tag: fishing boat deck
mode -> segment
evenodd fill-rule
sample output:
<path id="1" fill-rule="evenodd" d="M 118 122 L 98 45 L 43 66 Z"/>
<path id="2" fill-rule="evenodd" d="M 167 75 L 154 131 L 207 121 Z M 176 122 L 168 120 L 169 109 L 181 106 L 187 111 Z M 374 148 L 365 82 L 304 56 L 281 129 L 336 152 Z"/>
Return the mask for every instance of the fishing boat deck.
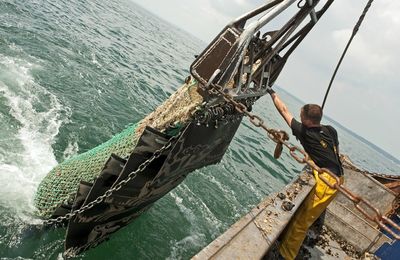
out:
<path id="1" fill-rule="evenodd" d="M 305 169 L 298 177 L 286 186 L 279 192 L 270 195 L 237 222 L 231 226 L 228 230 L 193 257 L 192 259 L 274 259 L 277 254 L 277 246 L 279 242 L 279 237 L 292 217 L 312 188 L 315 182 L 311 175 Z M 393 240 L 379 230 L 374 222 L 362 218 L 361 213 L 357 211 L 352 203 L 341 194 L 338 194 L 334 201 L 330 204 L 325 213 L 310 229 L 306 239 L 299 254 L 299 259 L 375 259 L 374 253 L 385 243 L 392 244 Z M 367 174 L 350 167 L 345 167 L 345 186 L 368 200 L 384 214 L 389 212 L 396 197 L 396 194 Z"/>

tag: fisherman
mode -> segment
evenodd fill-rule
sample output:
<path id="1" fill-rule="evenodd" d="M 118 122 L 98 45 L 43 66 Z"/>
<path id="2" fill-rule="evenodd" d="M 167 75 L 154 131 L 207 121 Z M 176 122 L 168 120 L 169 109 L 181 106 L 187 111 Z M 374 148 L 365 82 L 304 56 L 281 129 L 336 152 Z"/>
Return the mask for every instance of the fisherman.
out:
<path id="1" fill-rule="evenodd" d="M 319 105 L 313 104 L 304 105 L 301 109 L 300 113 L 301 123 L 294 118 L 286 106 L 272 88 L 268 88 L 268 93 L 270 94 L 276 108 L 292 130 L 293 135 L 298 139 L 310 157 L 319 168 L 326 168 L 339 177 L 343 184 L 343 171 L 339 157 L 338 144 L 339 144 L 337 132 L 332 126 L 320 124 L 322 116 L 322 109 Z M 314 169 L 313 173 L 315 177 L 316 183 L 313 189 L 305 199 L 293 217 L 287 228 L 285 233 L 281 236 L 281 243 L 279 247 L 280 258 L 288 260 L 295 259 L 306 235 L 308 229 L 319 217 L 336 195 L 337 190 L 331 188 L 320 179 L 318 174 Z M 320 174 L 331 183 L 336 183 L 336 180 L 327 173 Z"/>

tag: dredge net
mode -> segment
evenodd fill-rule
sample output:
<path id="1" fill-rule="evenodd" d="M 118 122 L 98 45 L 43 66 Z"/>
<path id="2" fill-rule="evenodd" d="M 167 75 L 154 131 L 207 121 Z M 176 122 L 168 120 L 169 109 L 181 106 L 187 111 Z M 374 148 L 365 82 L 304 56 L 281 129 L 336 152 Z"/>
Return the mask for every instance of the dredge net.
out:
<path id="1" fill-rule="evenodd" d="M 92 182 L 100 173 L 109 157 L 113 153 L 123 158 L 127 157 L 134 149 L 142 133 L 146 126 L 150 126 L 160 131 L 164 131 L 188 122 L 196 110 L 200 108 L 203 98 L 198 92 L 198 83 L 194 80 L 192 80 L 180 88 L 169 98 L 154 111 L 139 122 L 130 126 L 104 143 L 84 153 L 75 156 L 61 163 L 50 171 L 40 184 L 35 195 L 35 205 L 38 210 L 37 214 L 41 217 L 50 218 L 54 210 L 62 204 L 72 204 L 80 181 Z"/>
<path id="2" fill-rule="evenodd" d="M 80 181 L 92 182 L 94 178 L 98 176 L 109 156 L 113 153 L 123 158 L 127 156 L 131 153 L 137 142 L 137 137 L 135 133 L 138 124 L 134 124 L 104 143 L 84 153 L 75 156 L 61 163 L 50 171 L 40 184 L 35 196 L 35 205 L 39 211 L 39 215 L 43 217 L 49 217 L 60 204 L 71 204 L 75 196 L 78 185 Z"/>

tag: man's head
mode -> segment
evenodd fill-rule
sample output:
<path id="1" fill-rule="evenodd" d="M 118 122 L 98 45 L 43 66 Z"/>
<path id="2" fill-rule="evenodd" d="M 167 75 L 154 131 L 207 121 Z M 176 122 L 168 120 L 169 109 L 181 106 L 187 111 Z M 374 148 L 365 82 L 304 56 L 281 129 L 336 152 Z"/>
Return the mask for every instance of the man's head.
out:
<path id="1" fill-rule="evenodd" d="M 301 121 L 304 125 L 308 127 L 319 126 L 323 114 L 322 109 L 319 105 L 315 104 L 305 104 L 301 109 L 300 118 L 301 116 Z"/>

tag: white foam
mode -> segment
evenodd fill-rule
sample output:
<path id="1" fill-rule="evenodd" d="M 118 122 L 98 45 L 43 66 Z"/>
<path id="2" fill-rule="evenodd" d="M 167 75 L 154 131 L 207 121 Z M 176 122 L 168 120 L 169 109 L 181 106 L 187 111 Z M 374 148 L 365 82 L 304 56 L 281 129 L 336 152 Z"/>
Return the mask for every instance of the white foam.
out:
<path id="1" fill-rule="evenodd" d="M 91 60 L 93 64 L 97 65 L 97 67 L 101 67 L 100 63 L 97 61 L 96 54 L 95 53 L 91 53 Z"/>
<path id="2" fill-rule="evenodd" d="M 179 241 L 172 241 L 171 251 L 169 256 L 165 259 L 170 260 L 183 259 L 182 255 L 190 248 L 193 248 L 195 245 L 197 248 L 205 245 L 205 235 L 201 234 L 194 234 L 187 236 L 182 239 Z"/>
<path id="3" fill-rule="evenodd" d="M 8 133 L 2 133 L 1 137 L 5 136 L 9 137 L 0 141 L 0 149 L 4 149 L 0 158 L 0 183 L 4 184 L 0 191 L 0 205 L 15 211 L 20 218 L 24 218 L 33 212 L 34 208 L 33 203 L 33 199 L 37 186 L 46 174 L 57 164 L 52 147 L 61 125 L 68 118 L 63 118 L 63 114 L 68 116 L 68 110 L 62 106 L 57 97 L 35 82 L 30 72 L 36 65 L 20 59 L 7 57 L 0 55 L 0 97 L 5 98 L 9 112 L 18 127 L 10 128 Z M 6 142 L 10 146 L 10 142 L 5 139 L 12 139 L 12 144 L 14 144 L 11 149 L 4 151 Z M 39 112 L 34 108 L 37 103 L 42 105 Z"/>
<path id="4" fill-rule="evenodd" d="M 222 223 L 214 214 L 204 202 L 203 200 L 199 198 L 196 194 L 192 192 L 188 186 L 184 184 L 182 184 L 180 189 L 190 203 L 190 204 L 195 205 L 198 210 L 199 208 L 202 215 L 202 216 L 206 221 L 209 226 L 214 228 L 213 231 L 218 233 L 218 231 L 221 227 Z M 193 220 L 195 221 L 192 221 L 192 225 L 194 226 L 197 220 Z"/>
<path id="5" fill-rule="evenodd" d="M 66 148 L 63 153 L 63 159 L 66 160 L 77 154 L 78 154 L 79 149 L 79 145 L 78 145 L 77 141 L 73 141 L 75 142 L 69 142 Z"/>
<path id="6" fill-rule="evenodd" d="M 178 241 L 174 240 L 170 241 L 170 256 L 166 259 L 180 259 L 183 254 L 194 246 L 198 247 L 206 245 L 206 236 L 204 233 L 204 224 L 208 226 L 208 230 L 212 232 L 214 236 L 218 235 L 222 224 L 211 211 L 205 203 L 194 193 L 190 189 L 186 184 L 180 184 L 175 190 L 170 192 L 169 194 L 174 200 L 179 210 L 190 223 L 189 235 Z M 202 216 L 201 218 L 206 221 L 202 223 L 198 223 L 198 216 L 199 212 Z"/>

